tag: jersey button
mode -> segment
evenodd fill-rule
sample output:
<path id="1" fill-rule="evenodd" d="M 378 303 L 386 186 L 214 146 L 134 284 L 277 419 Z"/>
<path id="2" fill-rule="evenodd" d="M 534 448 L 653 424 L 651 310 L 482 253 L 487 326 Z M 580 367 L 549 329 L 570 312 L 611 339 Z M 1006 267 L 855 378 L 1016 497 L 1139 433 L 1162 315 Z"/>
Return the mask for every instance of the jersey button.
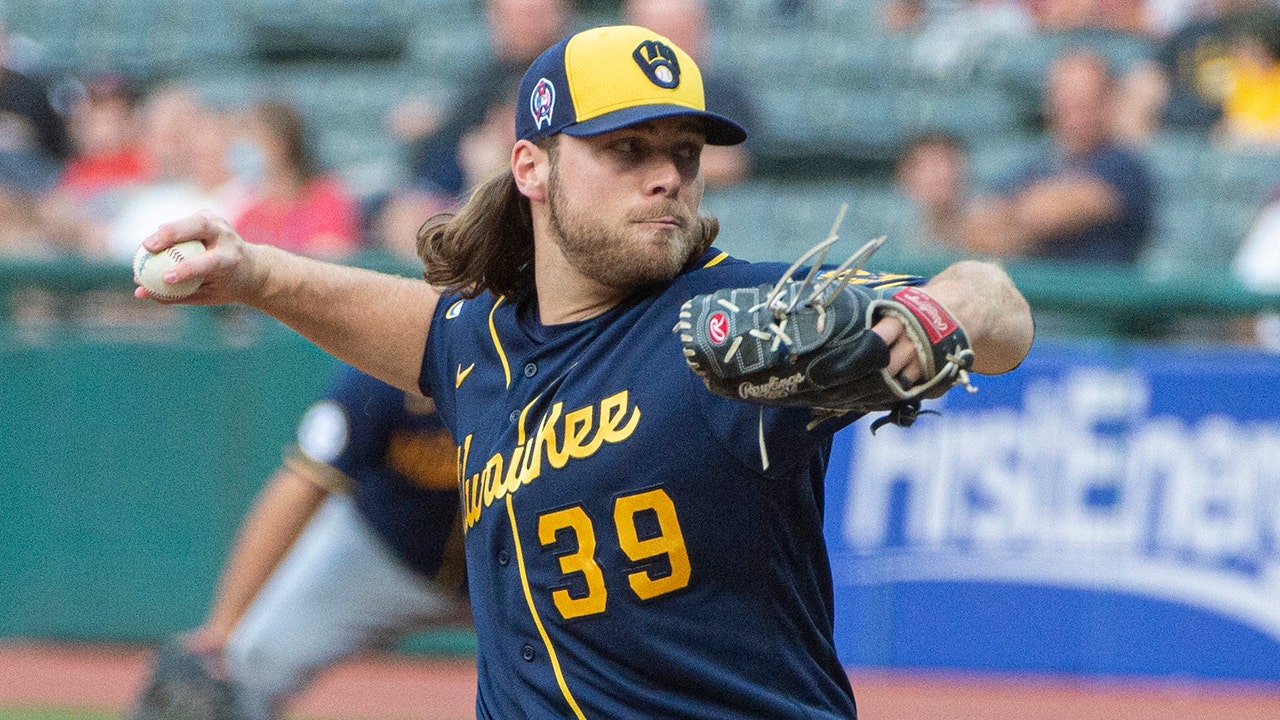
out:
<path id="1" fill-rule="evenodd" d="M 519 410 L 514 410 L 510 413 L 509 418 L 510 422 L 513 423 L 517 422 L 519 415 Z"/>
<path id="2" fill-rule="evenodd" d="M 500 550 L 497 555 L 497 560 L 500 565 L 504 566 L 508 565 L 510 560 L 509 553 L 505 550 Z"/>
<path id="3" fill-rule="evenodd" d="M 531 645 L 525 644 L 522 648 L 521 655 L 524 660 L 531 663 L 535 658 L 535 650 Z"/>
<path id="4" fill-rule="evenodd" d="M 531 378 L 535 376 L 538 370 L 536 364 L 532 363 L 529 363 L 525 365 L 523 372 L 526 378 Z"/>

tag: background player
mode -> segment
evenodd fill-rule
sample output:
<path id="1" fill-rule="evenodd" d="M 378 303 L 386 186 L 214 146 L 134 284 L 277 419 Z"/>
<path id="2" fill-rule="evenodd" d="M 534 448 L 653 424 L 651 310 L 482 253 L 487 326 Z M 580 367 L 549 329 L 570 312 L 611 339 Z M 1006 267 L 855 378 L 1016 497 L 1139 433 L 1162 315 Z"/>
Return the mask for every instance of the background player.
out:
<path id="1" fill-rule="evenodd" d="M 296 447 L 261 492 L 238 535 L 205 624 L 188 636 L 188 648 L 209 655 L 233 684 L 241 718 L 251 720 L 279 717 L 286 701 L 302 689 L 317 672 L 354 653 L 390 642 L 427 625 L 463 622 L 467 619 L 452 442 L 427 398 L 403 392 L 354 369 L 342 367 L 324 398 L 313 405 L 300 421 Z"/>
<path id="2" fill-rule="evenodd" d="M 399 386 L 432 395 L 458 446 L 470 589 L 478 639 L 479 717 L 705 717 L 854 718 L 852 690 L 834 650 L 831 575 L 822 535 L 823 480 L 832 434 L 853 417 L 813 424 L 810 410 L 762 408 L 712 395 L 686 365 L 673 329 L 682 303 L 711 290 L 774 283 L 786 267 L 738 262 L 711 247 L 717 223 L 697 215 L 703 184 L 698 163 L 702 145 L 741 142 L 745 133 L 729 120 L 706 112 L 698 68 L 689 56 L 649 29 L 624 26 L 586 30 L 547 50 L 530 68 L 520 86 L 511 172 L 481 187 L 455 217 L 420 233 L 430 283 L 463 291 L 443 296 L 429 284 L 335 266 L 244 243 L 224 221 L 203 213 L 164 226 L 144 243 L 152 252 L 183 239 L 201 239 L 212 250 L 169 271 L 168 282 L 203 276 L 204 285 L 187 303 L 242 302 L 270 313 L 340 357 Z M 922 292 L 947 306 L 972 338 L 977 373 L 1008 372 L 1028 353 L 1033 333 L 1029 308 L 1003 272 L 987 263 L 961 261 L 929 281 Z M 891 376 L 920 377 L 915 347 L 895 320 L 877 323 Z M 763 470 L 756 442 L 769 445 L 772 462 Z M 885 282 L 921 282 L 899 276 Z"/>

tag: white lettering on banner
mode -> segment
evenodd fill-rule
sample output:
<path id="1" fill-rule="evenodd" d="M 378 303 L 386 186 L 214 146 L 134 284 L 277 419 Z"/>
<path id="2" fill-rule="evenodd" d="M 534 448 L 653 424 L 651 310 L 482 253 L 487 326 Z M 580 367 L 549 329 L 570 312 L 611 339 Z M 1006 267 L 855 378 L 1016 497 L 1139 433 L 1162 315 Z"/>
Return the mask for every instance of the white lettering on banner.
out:
<path id="1" fill-rule="evenodd" d="M 992 408 L 974 412 L 947 411 L 909 428 L 880 434 L 854 433 L 850 488 L 842 524 L 842 538 L 861 558 L 854 568 L 836 569 L 858 581 L 982 579 L 1120 590 L 1192 604 L 1240 619 L 1280 640 L 1280 424 L 1209 415 L 1195 420 L 1150 415 L 1150 390 L 1140 373 L 1081 368 L 1060 379 L 1034 381 L 1025 392 L 1021 409 Z"/>

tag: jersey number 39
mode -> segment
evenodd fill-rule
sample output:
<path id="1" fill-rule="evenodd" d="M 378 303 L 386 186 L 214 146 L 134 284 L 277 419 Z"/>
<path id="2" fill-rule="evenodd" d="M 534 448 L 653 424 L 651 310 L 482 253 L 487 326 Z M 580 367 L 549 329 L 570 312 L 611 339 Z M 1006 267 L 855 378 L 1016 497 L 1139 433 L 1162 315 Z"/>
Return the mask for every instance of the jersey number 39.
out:
<path id="1" fill-rule="evenodd" d="M 689 583 L 691 571 L 689 559 L 674 504 L 665 490 L 659 488 L 617 498 L 613 510 L 613 518 L 621 551 L 634 563 L 644 563 L 644 567 L 626 574 L 631 588 L 639 599 L 646 600 L 686 587 Z M 595 558 L 597 542 L 592 520 L 580 505 L 540 515 L 538 525 L 539 541 L 543 547 L 557 545 L 557 536 L 564 531 L 572 532 L 577 549 L 559 557 L 560 569 L 564 575 L 580 574 L 588 591 L 580 597 L 573 597 L 567 589 L 555 589 L 552 594 L 555 606 L 565 620 L 605 612 L 608 593 L 603 573 Z M 647 518 L 645 536 L 641 537 L 640 518 Z M 656 534 L 651 526 L 656 518 Z M 574 543 L 565 542 L 566 546 L 573 547 Z M 665 562 L 655 561 L 665 557 Z"/>

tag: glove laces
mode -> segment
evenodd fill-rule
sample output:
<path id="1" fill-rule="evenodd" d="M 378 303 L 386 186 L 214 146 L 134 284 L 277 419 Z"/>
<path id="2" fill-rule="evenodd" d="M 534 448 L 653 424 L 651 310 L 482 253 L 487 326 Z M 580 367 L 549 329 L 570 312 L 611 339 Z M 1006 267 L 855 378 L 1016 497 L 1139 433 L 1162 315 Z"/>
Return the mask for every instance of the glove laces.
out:
<path id="1" fill-rule="evenodd" d="M 754 328 L 748 333 L 762 341 L 772 341 L 771 351 L 776 351 L 781 344 L 793 345 L 792 340 L 786 332 L 787 317 L 803 299 L 804 303 L 818 312 L 817 332 L 824 332 L 826 310 L 862 268 L 865 263 L 886 241 L 886 235 L 873 239 L 863 245 L 835 269 L 827 273 L 822 282 L 816 282 L 822 265 L 834 243 L 839 239 L 838 230 L 848 210 L 848 203 L 842 203 L 827 237 L 802 254 L 783 274 L 763 301 L 749 308 L 747 312 L 755 312 L 768 307 L 777 321 L 768 325 L 768 332 Z M 786 286 L 796 271 L 806 263 L 810 265 L 809 271 L 791 298 L 787 298 Z"/>

